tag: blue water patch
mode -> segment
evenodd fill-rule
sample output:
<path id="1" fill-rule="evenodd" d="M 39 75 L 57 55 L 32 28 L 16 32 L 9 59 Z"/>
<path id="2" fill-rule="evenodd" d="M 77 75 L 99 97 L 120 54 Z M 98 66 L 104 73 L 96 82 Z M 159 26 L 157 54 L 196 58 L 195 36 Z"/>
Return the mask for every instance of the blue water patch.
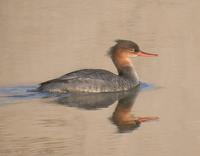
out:
<path id="1" fill-rule="evenodd" d="M 0 105 L 9 103 L 13 103 L 21 100 L 34 99 L 42 98 L 46 96 L 46 95 L 47 94 L 43 93 L 36 92 L 36 90 L 38 87 L 38 85 L 23 85 L 19 86 L 14 86 L 4 87 L 0 87 Z"/>
<path id="2" fill-rule="evenodd" d="M 150 83 L 140 82 L 140 91 L 143 91 L 155 89 L 157 87 L 155 85 Z"/>

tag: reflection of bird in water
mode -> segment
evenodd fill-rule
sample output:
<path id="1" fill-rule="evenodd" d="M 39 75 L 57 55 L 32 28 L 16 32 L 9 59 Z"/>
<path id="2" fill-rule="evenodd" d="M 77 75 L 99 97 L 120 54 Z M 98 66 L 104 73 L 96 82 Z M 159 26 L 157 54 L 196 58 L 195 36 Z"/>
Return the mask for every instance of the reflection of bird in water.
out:
<path id="1" fill-rule="evenodd" d="M 113 92 L 129 90 L 140 84 L 139 79 L 135 69 L 129 57 L 135 57 L 140 56 L 147 57 L 158 56 L 157 54 L 153 54 L 144 52 L 140 50 L 139 46 L 135 43 L 131 41 L 125 40 L 116 40 L 117 44 L 110 48 L 109 54 L 112 60 L 118 71 L 118 75 L 106 70 L 102 69 L 84 69 L 72 72 L 64 75 L 56 79 L 51 80 L 41 83 L 37 91 L 46 92 L 88 92 Z"/>
<path id="2" fill-rule="evenodd" d="M 128 92 L 113 92 L 109 93 L 74 93 L 61 96 L 55 100 L 60 104 L 62 104 L 71 107 L 76 107 L 84 109 L 93 110 L 91 109 L 105 108 L 111 105 L 116 101 L 125 96 L 130 93 Z"/>
<path id="3" fill-rule="evenodd" d="M 159 118 L 157 117 L 135 117 L 131 112 L 132 107 L 135 102 L 137 96 L 139 92 L 139 87 L 138 87 L 133 90 L 132 90 L 131 94 L 129 94 L 126 96 L 120 99 L 119 100 L 115 110 L 112 116 L 112 119 L 113 123 L 117 125 L 119 130 L 119 132 L 127 132 L 135 129 L 140 126 L 141 123 L 144 122 L 149 121 L 156 120 Z"/>
<path id="4" fill-rule="evenodd" d="M 89 109 L 89 110 L 93 109 L 104 108 L 109 106 L 118 100 L 118 103 L 113 114 L 111 119 L 114 124 L 118 126 L 119 132 L 127 132 L 133 130 L 138 127 L 139 127 L 142 122 L 154 120 L 158 119 L 158 117 L 135 117 L 132 113 L 131 115 L 131 110 L 137 96 L 140 90 L 140 86 L 137 86 L 137 87 L 129 91 L 122 92 L 102 93 L 73 93 L 68 95 L 60 96 L 56 99 L 56 102 L 70 107 L 76 107 L 84 109 Z"/>

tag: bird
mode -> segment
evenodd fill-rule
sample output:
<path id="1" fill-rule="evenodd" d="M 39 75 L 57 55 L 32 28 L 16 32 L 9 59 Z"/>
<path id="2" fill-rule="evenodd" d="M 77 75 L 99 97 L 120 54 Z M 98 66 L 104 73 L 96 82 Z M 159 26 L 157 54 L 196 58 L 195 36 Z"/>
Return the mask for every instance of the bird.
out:
<path id="1" fill-rule="evenodd" d="M 158 56 L 158 54 L 149 53 L 142 51 L 138 45 L 134 42 L 130 40 L 126 40 L 118 39 L 114 45 L 108 50 L 108 55 L 117 69 L 118 74 L 116 74 L 104 69 L 82 69 L 68 73 L 60 77 L 41 83 L 39 87 L 38 86 L 38 91 L 43 92 L 57 93 L 78 92 L 89 92 L 91 93 L 110 92 L 127 91 L 139 85 L 140 83 L 138 75 L 132 62 L 131 57 L 143 56 L 144 57 L 151 57 Z"/>

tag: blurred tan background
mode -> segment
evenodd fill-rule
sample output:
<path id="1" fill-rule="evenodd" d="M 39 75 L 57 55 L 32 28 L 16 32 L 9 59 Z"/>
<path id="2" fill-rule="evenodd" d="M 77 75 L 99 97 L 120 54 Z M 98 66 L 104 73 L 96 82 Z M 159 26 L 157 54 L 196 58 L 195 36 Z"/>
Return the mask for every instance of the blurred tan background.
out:
<path id="1" fill-rule="evenodd" d="M 115 67 L 106 55 L 108 48 L 114 44 L 113 39 L 129 39 L 138 43 L 142 50 L 159 54 L 158 58 L 137 58 L 133 60 L 140 77 L 142 81 L 149 82 L 161 87 L 160 89 L 142 92 L 137 99 L 133 111 L 138 116 L 155 115 L 161 117 L 158 122 L 144 124 L 136 131 L 122 135 L 116 133 L 116 126 L 111 123 L 109 119 L 114 111 L 116 104 L 106 109 L 95 111 L 85 111 L 59 105 L 53 105 L 44 99 L 20 101 L 14 104 L 3 105 L 0 109 L 0 142 L 0 154 L 9 155 L 70 155 L 74 156 L 81 155 L 106 155 L 127 156 L 131 155 L 144 156 L 189 156 L 199 156 L 200 136 L 199 96 L 200 76 L 200 4 L 200 0 L 98 0 L 0 0 L 0 86 L 7 86 L 29 84 L 36 84 L 59 76 L 74 70 L 85 68 L 103 68 L 116 73 Z"/>
<path id="2" fill-rule="evenodd" d="M 104 68 L 116 72 L 112 63 L 106 55 L 108 48 L 114 44 L 113 40 L 118 39 L 129 39 L 138 43 L 143 50 L 160 54 L 160 59 L 145 59 L 141 58 L 137 59 L 135 63 L 141 79 L 150 82 L 157 82 L 162 85 L 171 85 L 170 80 L 183 85 L 190 80 L 189 75 L 192 74 L 190 70 L 194 70 L 198 71 L 200 53 L 196 51 L 199 49 L 200 34 L 199 27 L 200 20 L 199 15 L 199 8 L 200 2 L 196 0 L 189 1 L 185 0 L 169 0 L 165 1 L 155 0 L 136 0 L 132 1 L 128 0 L 121 1 L 109 0 L 94 1 L 94 0 L 22 0 L 0 0 L 0 86 L 17 84 L 38 83 L 53 78 L 57 77 L 70 71 L 82 68 Z M 200 79 L 193 77 L 196 81 Z"/>

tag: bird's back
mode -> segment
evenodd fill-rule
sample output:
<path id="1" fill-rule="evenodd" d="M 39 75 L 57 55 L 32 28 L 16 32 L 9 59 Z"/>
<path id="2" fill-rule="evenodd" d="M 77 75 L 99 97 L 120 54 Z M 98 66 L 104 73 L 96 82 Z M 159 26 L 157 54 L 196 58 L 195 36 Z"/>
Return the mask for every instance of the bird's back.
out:
<path id="1" fill-rule="evenodd" d="M 83 69 L 66 74 L 56 79 L 51 80 L 40 84 L 42 85 L 39 88 L 40 91 L 55 92 L 77 92 L 75 91 L 82 92 L 111 92 L 118 91 L 127 90 L 134 87 L 129 80 L 115 74 L 106 70 L 100 69 Z"/>

